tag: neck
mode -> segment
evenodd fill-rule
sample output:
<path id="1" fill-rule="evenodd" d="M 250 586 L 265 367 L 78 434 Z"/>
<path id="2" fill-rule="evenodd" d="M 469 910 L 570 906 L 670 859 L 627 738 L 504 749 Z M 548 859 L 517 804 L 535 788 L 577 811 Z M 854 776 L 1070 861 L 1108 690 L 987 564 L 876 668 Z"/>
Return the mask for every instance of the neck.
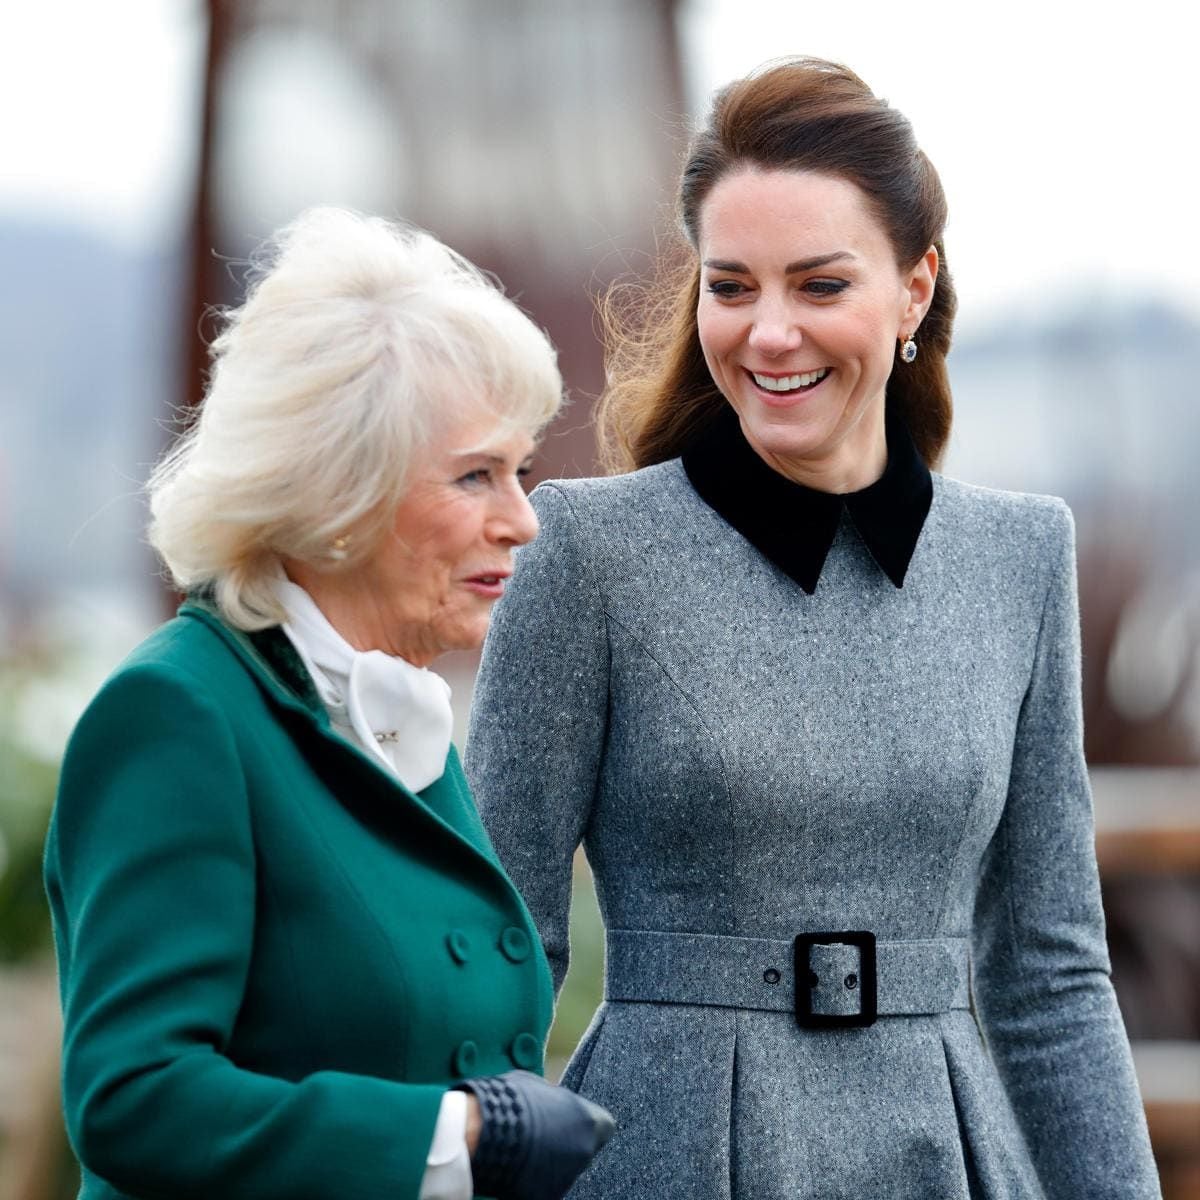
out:
<path id="1" fill-rule="evenodd" d="M 437 654 L 399 621 L 389 605 L 382 602 L 360 572 L 334 573 L 316 571 L 302 563 L 287 559 L 283 565 L 288 578 L 305 590 L 333 628 L 351 647 L 360 652 L 378 650 L 394 657 L 399 657 L 418 667 L 428 667 Z"/>
<path id="2" fill-rule="evenodd" d="M 742 430 L 747 442 L 759 457 L 776 472 L 793 482 L 814 490 L 834 494 L 845 494 L 860 491 L 877 481 L 886 469 L 888 458 L 885 430 L 881 414 L 878 422 L 862 423 L 853 436 L 842 441 L 828 455 L 818 458 L 798 456 L 772 450 L 756 443 L 743 425 Z"/>

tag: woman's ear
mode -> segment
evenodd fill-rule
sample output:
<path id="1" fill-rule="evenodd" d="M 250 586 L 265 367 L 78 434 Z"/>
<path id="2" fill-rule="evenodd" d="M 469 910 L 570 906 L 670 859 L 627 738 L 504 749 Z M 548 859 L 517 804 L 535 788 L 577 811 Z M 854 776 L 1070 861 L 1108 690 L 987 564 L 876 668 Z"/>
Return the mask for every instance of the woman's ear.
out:
<path id="1" fill-rule="evenodd" d="M 939 256 L 936 247 L 931 246 L 908 273 L 905 282 L 908 300 L 903 317 L 903 327 L 912 330 L 916 329 L 925 315 L 932 301 L 939 265 Z"/>

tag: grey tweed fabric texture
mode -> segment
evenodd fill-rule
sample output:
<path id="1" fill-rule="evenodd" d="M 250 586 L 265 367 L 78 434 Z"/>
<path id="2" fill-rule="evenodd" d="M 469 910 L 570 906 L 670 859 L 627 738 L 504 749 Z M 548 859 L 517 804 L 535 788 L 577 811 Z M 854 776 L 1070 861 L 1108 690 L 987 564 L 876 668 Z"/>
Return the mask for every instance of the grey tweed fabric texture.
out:
<path id="1" fill-rule="evenodd" d="M 1082 737 L 1072 518 L 1062 501 L 984 490 L 934 475 L 934 500 L 902 590 L 885 578 L 845 516 L 814 594 L 809 597 L 696 496 L 677 460 L 621 477 L 543 484 L 533 495 L 543 531 L 520 555 L 511 588 L 496 610 L 476 691 L 467 755 L 468 776 L 501 859 L 530 905 L 559 984 L 566 970 L 572 853 L 583 841 L 608 929 L 776 940 L 807 931 L 872 930 L 880 940 L 969 939 L 974 1008 L 882 1017 L 866 1029 L 800 1029 L 791 1013 L 728 1004 L 606 999 L 572 1059 L 563 1081 L 614 1112 L 619 1131 L 572 1189 L 572 1200 L 685 1197 L 689 1200 L 954 1200 L 1126 1200 L 1160 1195 L 1127 1042 L 1109 979 Z M 609 996 L 639 995 L 637 980 L 609 979 Z"/>

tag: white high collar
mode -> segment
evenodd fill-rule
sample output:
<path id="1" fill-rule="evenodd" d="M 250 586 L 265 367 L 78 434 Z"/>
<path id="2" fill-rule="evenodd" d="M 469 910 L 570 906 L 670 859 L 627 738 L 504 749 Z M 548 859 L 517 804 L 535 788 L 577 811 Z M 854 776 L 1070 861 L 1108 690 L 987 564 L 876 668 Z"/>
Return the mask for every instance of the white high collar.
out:
<path id="1" fill-rule="evenodd" d="M 335 630 L 307 591 L 283 576 L 275 582 L 277 596 L 288 617 L 282 627 L 305 663 L 334 725 L 369 754 L 376 756 L 410 791 L 419 792 L 442 776 L 451 740 L 453 720 L 449 686 L 438 674 L 377 650 L 357 651 Z"/>

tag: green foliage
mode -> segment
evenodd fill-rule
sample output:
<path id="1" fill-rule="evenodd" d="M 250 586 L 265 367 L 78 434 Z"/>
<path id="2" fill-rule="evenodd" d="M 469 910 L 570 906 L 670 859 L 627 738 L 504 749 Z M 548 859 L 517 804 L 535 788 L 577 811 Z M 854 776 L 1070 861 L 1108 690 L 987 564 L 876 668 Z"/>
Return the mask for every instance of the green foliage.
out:
<path id="1" fill-rule="evenodd" d="M 581 854 L 577 859 L 574 873 L 570 928 L 571 964 L 558 1001 L 555 1020 L 548 1043 L 549 1072 L 558 1075 L 584 1032 L 602 998 L 604 947 L 604 933 L 590 873 Z"/>
<path id="2" fill-rule="evenodd" d="M 80 681 L 68 682 L 66 658 L 26 644 L 19 652 L 0 650 L 0 968 L 20 979 L 27 963 L 34 972 L 48 969 L 52 946 L 49 913 L 42 882 L 42 848 L 56 788 L 62 744 L 80 694 Z M 20 1121 L 0 1137 L 0 1175 L 18 1195 L 39 1196 L 47 1200 L 65 1200 L 78 1192 L 79 1175 L 64 1134 L 58 1108 L 55 1074 L 37 1070 L 23 1094 Z M 45 1022 L 37 1021 L 8 1027 L 21 1032 L 16 1044 L 0 1048 L 0 1074 L 24 1071 L 52 1052 Z"/>
<path id="3" fill-rule="evenodd" d="M 51 946 L 49 918 L 41 877 L 42 847 L 58 777 L 57 756 L 48 756 L 22 734 L 28 720 L 30 698 L 38 690 L 42 662 L 25 660 L 0 662 L 0 964 L 10 964 L 48 956 Z"/>

